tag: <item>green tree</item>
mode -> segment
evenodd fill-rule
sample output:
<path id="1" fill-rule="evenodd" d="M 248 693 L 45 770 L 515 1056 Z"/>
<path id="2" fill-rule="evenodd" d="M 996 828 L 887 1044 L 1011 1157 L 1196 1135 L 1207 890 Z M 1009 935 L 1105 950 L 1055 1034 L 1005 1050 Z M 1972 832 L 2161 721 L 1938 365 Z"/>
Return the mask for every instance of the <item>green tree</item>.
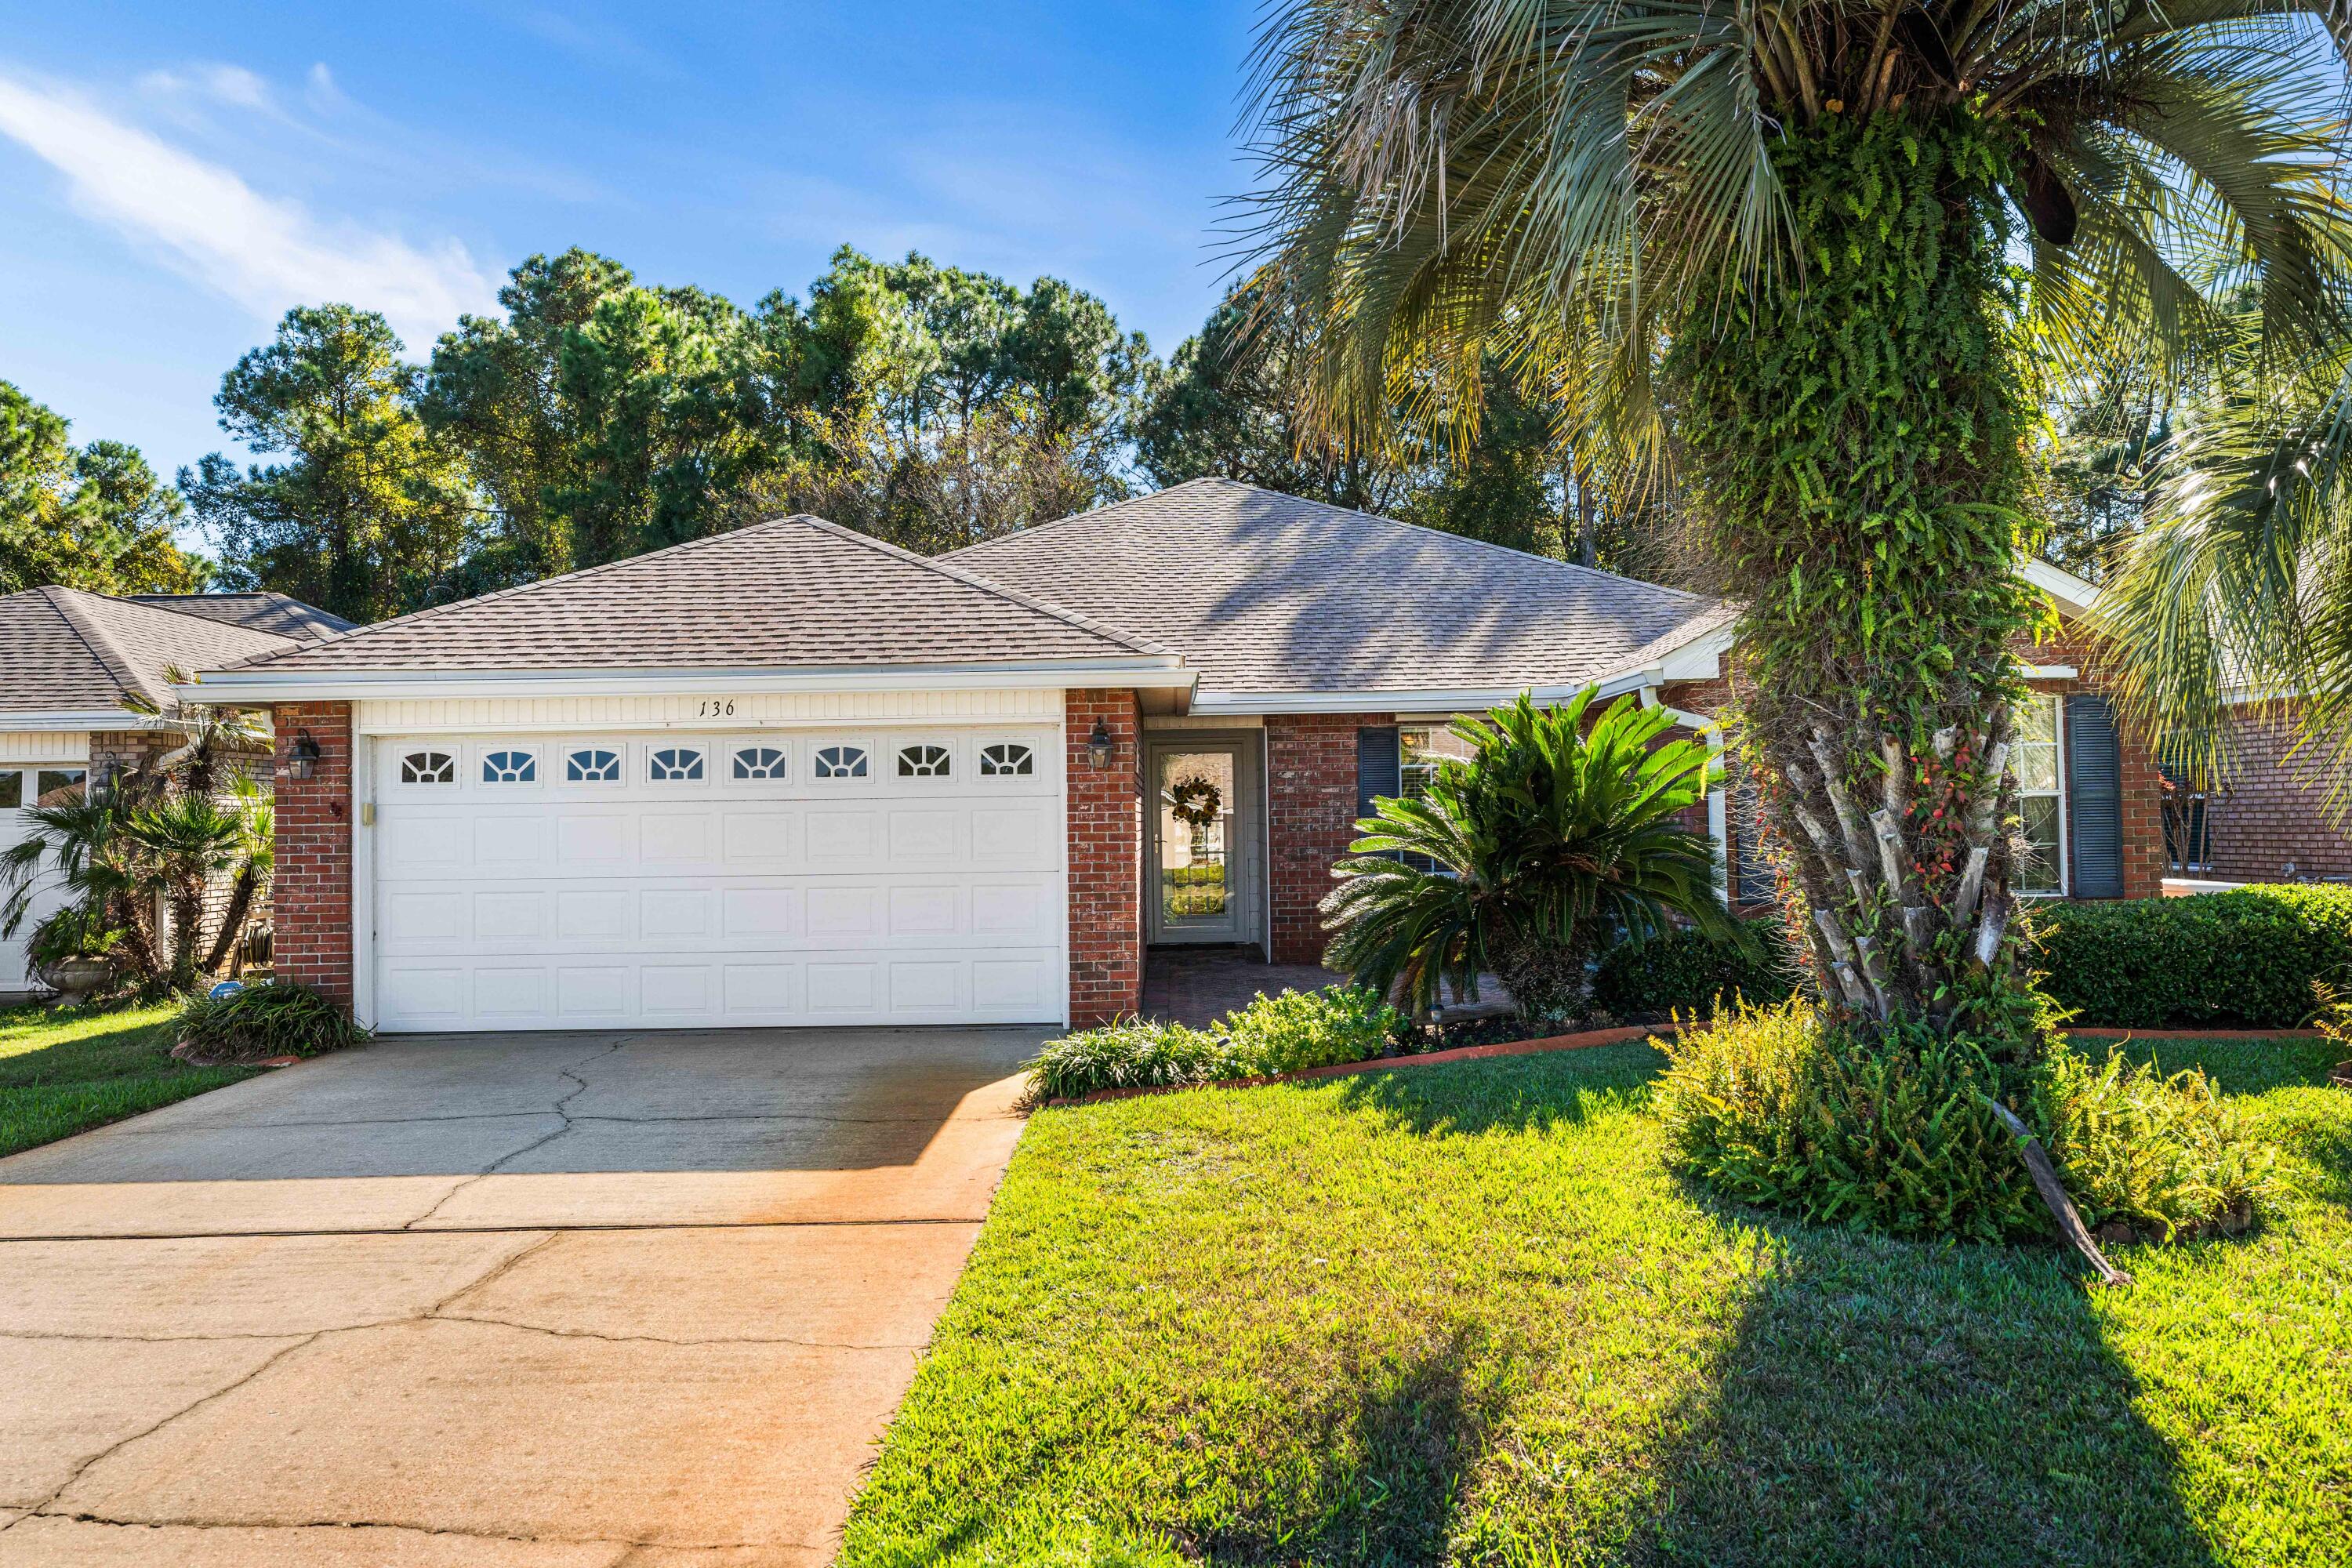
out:
<path id="1" fill-rule="evenodd" d="M 2020 677 L 2011 646 L 2048 615 L 2015 566 L 2038 542 L 2028 444 L 2038 377 L 2125 363 L 2168 378 L 2210 351 L 2227 317 L 2201 283 L 2251 281 L 2265 341 L 2280 352 L 2333 332 L 2344 315 L 2346 213 L 2328 179 L 2340 150 L 2322 106 L 2347 73 L 2315 26 L 2264 0 L 1911 7 L 1799 1 L 1762 12 L 1640 0 L 1529 8 L 1496 0 L 1296 0 L 1269 23 L 1262 59 L 1265 264 L 1319 321 L 1308 406 L 1334 429 L 1423 381 L 1473 394 L 1490 355 L 1551 390 L 1629 472 L 1675 459 L 1684 504 L 1721 584 L 1745 605 L 1732 674 L 1746 754 L 1764 779 L 1765 810 L 1806 905 L 1811 965 L 1836 1018 L 1975 1034 L 2005 1057 L 2036 1049 L 2010 889 L 2017 797 L 2006 764 Z M 1671 445 L 1660 416 L 1662 387 L 1675 406 Z"/>
<path id="2" fill-rule="evenodd" d="M 430 439 L 414 407 L 419 371 L 401 358 L 402 343 L 380 315 L 341 304 L 289 310 L 270 344 L 247 353 L 226 376 L 215 402 L 223 429 L 257 455 L 283 454 L 285 461 L 239 468 L 216 452 L 180 476 L 180 486 L 220 551 L 225 583 L 283 592 L 362 623 L 415 608 L 464 555 L 477 534 L 474 505 L 457 458 Z"/>
<path id="3" fill-rule="evenodd" d="M 178 492 L 163 484 L 134 447 L 102 439 L 76 450 L 68 440 L 68 422 L 12 384 L 0 380 L 0 594 L 50 584 L 107 594 L 197 592 L 208 579 L 209 564 L 179 550 L 172 533 L 184 510 Z"/>

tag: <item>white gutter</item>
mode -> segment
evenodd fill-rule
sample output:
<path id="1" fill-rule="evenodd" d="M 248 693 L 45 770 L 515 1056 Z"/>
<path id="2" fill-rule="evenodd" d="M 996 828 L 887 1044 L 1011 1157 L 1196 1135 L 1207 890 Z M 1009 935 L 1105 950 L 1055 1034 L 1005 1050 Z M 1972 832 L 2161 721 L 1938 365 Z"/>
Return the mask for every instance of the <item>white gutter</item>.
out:
<path id="1" fill-rule="evenodd" d="M 1481 712 L 1509 704 L 1527 689 L 1541 706 L 1569 701 L 1585 689 L 1582 684 L 1503 688 L 1436 689 L 1381 689 L 1273 693 L 1201 690 L 1195 693 L 1190 710 L 1195 715 Z M 1618 675 L 1598 684 L 1600 697 L 1617 697 L 1657 684 L 1661 677 L 1655 668 Z"/>
<path id="2" fill-rule="evenodd" d="M 597 670 L 436 670 L 287 671 L 268 668 L 213 670 L 172 689 L 182 700 L 215 704 L 314 701 L 697 694 L 719 690 L 732 694 L 940 689 L 1139 689 L 1191 691 L 1198 672 L 1180 668 L 1173 655 L 1129 659 L 1028 660 L 981 664 L 800 668 L 625 668 Z"/>
<path id="3" fill-rule="evenodd" d="M 160 723 L 156 715 L 116 709 L 82 710 L 54 710 L 12 713 L 0 710 L 0 731 L 123 731 L 147 728 Z"/>

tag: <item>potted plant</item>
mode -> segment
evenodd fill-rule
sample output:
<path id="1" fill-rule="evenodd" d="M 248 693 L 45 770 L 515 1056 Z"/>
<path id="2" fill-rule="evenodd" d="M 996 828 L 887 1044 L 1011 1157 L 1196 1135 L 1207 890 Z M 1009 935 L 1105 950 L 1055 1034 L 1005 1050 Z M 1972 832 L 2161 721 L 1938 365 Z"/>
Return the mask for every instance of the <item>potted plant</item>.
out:
<path id="1" fill-rule="evenodd" d="M 123 933 L 110 927 L 86 906 L 70 904 L 44 920 L 33 932 L 26 950 L 36 973 L 68 1005 L 77 1005 L 110 985 L 115 977 L 118 966 L 115 952 Z"/>

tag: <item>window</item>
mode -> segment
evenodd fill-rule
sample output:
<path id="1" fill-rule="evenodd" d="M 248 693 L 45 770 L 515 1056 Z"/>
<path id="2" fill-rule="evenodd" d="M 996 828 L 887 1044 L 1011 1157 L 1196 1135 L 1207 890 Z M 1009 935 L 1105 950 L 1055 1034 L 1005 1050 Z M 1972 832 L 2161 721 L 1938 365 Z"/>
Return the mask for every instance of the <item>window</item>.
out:
<path id="1" fill-rule="evenodd" d="M 436 751 L 420 751 L 405 754 L 401 762 L 400 783 L 417 784 L 448 784 L 456 783 L 455 760 L 451 753 Z"/>
<path id="2" fill-rule="evenodd" d="M 979 770 L 982 776 L 1031 775 L 1034 772 L 1033 750 L 1025 744 L 1000 743 L 982 747 L 980 752 Z"/>
<path id="3" fill-rule="evenodd" d="M 815 776 L 821 779 L 844 778 L 862 778 L 867 775 L 867 754 L 863 748 L 841 745 L 820 748 L 814 754 Z"/>
<path id="4" fill-rule="evenodd" d="M 79 768 L 41 769 L 37 775 L 37 805 L 53 807 L 68 804 L 81 795 L 86 775 L 84 769 Z"/>
<path id="5" fill-rule="evenodd" d="M 1468 759 L 1470 748 L 1444 725 L 1401 725 L 1398 729 L 1400 794 L 1405 799 L 1418 798 L 1425 793 L 1437 773 L 1440 763 L 1450 759 Z"/>
<path id="6" fill-rule="evenodd" d="M 690 748 L 668 748 L 654 752 L 649 758 L 649 772 L 651 779 L 656 782 L 697 781 L 704 777 L 702 751 Z"/>
<path id="7" fill-rule="evenodd" d="M 779 749 L 761 746 L 738 749 L 732 755 L 732 776 L 739 780 L 780 780 L 785 777 L 785 752 Z"/>
<path id="8" fill-rule="evenodd" d="M 566 781 L 579 783 L 601 783 L 618 782 L 621 777 L 621 758 L 615 752 L 599 747 L 571 751 L 566 756 L 565 773 Z"/>
<path id="9" fill-rule="evenodd" d="M 0 773 L 0 809 L 17 809 L 23 806 L 23 776 L 20 772 Z"/>
<path id="10" fill-rule="evenodd" d="M 2023 837 L 2032 847 L 2031 857 L 2013 867 L 2012 888 L 2022 895 L 2059 895 L 2064 891 L 2064 805 L 2061 756 L 2062 730 L 2058 697 L 2036 693 L 2029 697 L 2015 711 L 2011 767 L 2017 782 Z"/>
<path id="11" fill-rule="evenodd" d="M 902 748 L 898 755 L 897 773 L 899 777 L 946 777 L 950 772 L 950 753 L 944 747 L 919 743 Z"/>
<path id="12" fill-rule="evenodd" d="M 482 758 L 481 782 L 488 784 L 535 783 L 535 756 L 529 751 L 508 750 L 488 752 Z"/>

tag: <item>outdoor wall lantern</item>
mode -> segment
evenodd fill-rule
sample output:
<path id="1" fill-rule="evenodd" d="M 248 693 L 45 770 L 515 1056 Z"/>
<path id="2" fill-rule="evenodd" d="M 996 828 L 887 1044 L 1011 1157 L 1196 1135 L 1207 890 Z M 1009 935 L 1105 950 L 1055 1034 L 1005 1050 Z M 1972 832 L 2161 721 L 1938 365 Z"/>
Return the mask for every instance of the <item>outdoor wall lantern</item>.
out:
<path id="1" fill-rule="evenodd" d="M 1105 721 L 1098 718 L 1094 723 L 1087 741 L 1087 752 L 1090 763 L 1097 771 L 1111 767 L 1114 754 L 1114 739 Z"/>
<path id="2" fill-rule="evenodd" d="M 320 755 L 320 748 L 306 730 L 299 733 L 290 749 L 288 768 L 289 776 L 296 780 L 309 780 L 313 776 L 316 764 Z"/>

